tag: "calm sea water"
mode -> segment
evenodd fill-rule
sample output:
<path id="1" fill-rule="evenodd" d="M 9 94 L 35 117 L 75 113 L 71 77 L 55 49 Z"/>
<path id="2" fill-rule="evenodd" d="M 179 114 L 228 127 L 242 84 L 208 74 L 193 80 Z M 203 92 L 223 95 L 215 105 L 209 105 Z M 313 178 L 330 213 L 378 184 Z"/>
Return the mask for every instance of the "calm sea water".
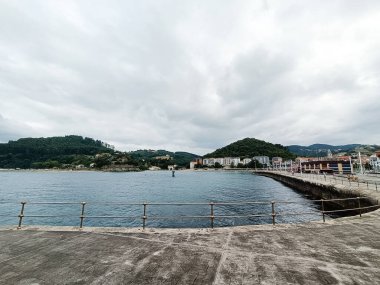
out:
<path id="1" fill-rule="evenodd" d="M 302 195 L 276 181 L 266 177 L 254 175 L 248 172 L 208 171 L 177 171 L 174 179 L 169 171 L 117 173 L 95 172 L 8 171 L 0 171 L 0 225 L 13 225 L 17 224 L 21 201 L 27 201 L 23 224 L 30 225 L 61 225 L 78 226 L 81 207 L 79 202 L 86 201 L 85 216 L 127 216 L 131 218 L 117 218 L 113 219 L 99 218 L 87 218 L 83 221 L 85 226 L 99 226 L 134 227 L 142 225 L 143 205 L 124 205 L 120 203 L 152 203 L 169 202 L 204 203 L 212 202 L 273 201 L 290 201 L 298 203 L 286 204 L 275 204 L 276 212 L 312 212 L 308 215 L 280 215 L 275 218 L 278 223 L 298 223 L 321 219 L 317 205 Z M 170 218 L 170 216 L 205 216 L 210 215 L 210 205 L 183 205 L 179 206 L 165 205 L 147 205 L 147 227 L 210 227 L 210 218 Z M 266 217 L 257 217 L 215 218 L 215 226 L 224 226 L 271 223 L 271 203 L 260 204 L 248 205 L 216 205 L 214 209 L 214 215 L 242 216 L 249 215 L 266 214 Z M 52 204 L 33 204 L 33 202 L 76 202 L 76 205 L 66 204 L 62 205 Z M 32 215 L 61 215 L 53 218 L 29 217 Z M 158 219 L 154 216 L 166 217 L 168 219 Z"/>

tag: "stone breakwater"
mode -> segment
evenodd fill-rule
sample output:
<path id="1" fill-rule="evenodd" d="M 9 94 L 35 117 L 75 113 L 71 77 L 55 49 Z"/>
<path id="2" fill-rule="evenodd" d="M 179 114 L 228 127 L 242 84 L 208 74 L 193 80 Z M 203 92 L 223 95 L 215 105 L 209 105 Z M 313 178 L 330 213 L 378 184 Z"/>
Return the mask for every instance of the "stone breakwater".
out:
<path id="1" fill-rule="evenodd" d="M 347 198 L 364 197 L 361 201 L 363 206 L 374 206 L 379 205 L 380 197 L 380 189 L 375 191 L 375 188 L 368 188 L 365 183 L 357 184 L 345 182 L 345 178 L 341 177 L 337 180 L 327 178 L 325 180 L 323 175 L 315 176 L 317 175 L 299 174 L 300 173 L 292 174 L 288 172 L 270 171 L 255 171 L 254 173 L 272 178 L 304 194 L 309 196 L 313 199 L 334 199 Z M 343 207 L 355 207 L 355 201 L 350 202 L 348 201 L 343 201 L 341 202 L 337 201 L 333 203 Z M 372 210 L 376 210 L 376 206 L 370 209 Z"/>

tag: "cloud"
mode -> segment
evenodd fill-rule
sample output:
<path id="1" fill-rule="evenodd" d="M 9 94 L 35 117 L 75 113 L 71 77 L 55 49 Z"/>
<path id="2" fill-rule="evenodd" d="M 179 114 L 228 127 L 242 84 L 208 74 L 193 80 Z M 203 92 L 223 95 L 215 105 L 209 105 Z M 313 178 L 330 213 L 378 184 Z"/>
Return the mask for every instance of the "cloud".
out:
<path id="1" fill-rule="evenodd" d="M 380 134 L 375 128 L 380 119 L 378 94 L 380 73 L 380 2 L 338 1 L 325 2 L 297 1 L 187 1 L 106 1 L 37 1 L 1 2 L 0 10 L 0 140 L 4 141 L 22 136 L 44 136 L 78 134 L 106 141 L 126 150 L 141 148 L 160 148 L 204 153 L 244 137 L 254 137 L 276 143 L 288 144 L 335 143 L 380 143 Z"/>

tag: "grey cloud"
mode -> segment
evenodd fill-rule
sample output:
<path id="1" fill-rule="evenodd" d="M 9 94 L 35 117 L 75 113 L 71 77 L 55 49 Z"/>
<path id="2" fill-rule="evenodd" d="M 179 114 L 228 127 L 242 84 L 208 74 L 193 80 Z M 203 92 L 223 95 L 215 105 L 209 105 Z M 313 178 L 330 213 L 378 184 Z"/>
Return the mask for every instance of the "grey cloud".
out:
<path id="1" fill-rule="evenodd" d="M 255 137 L 281 144 L 322 142 L 329 143 L 348 143 L 352 142 L 379 143 L 380 135 L 373 131 L 375 122 L 380 121 L 379 113 L 380 103 L 376 96 L 379 85 L 379 32 L 378 1 L 367 1 L 358 7 L 357 1 L 331 1 L 324 3 L 297 1 L 278 2 L 272 1 L 255 2 L 251 1 L 193 1 L 189 2 L 163 1 L 68 1 L 58 2 L 34 1 L 8 2 L 0 3 L 0 114 L 0 139 L 5 140 L 19 136 L 41 136 L 79 134 L 107 141 L 125 149 L 140 147 L 186 150 L 203 153 L 243 137 Z"/>

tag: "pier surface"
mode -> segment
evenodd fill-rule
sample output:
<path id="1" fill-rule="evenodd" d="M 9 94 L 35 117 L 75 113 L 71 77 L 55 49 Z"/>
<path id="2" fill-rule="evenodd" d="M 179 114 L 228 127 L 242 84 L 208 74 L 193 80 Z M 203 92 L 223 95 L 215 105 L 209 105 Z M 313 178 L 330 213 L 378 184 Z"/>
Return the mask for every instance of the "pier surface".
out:
<path id="1" fill-rule="evenodd" d="M 252 226 L 207 230 L 184 229 L 167 230 L 109 229 L 89 228 L 85 231 L 79 231 L 68 228 L 27 228 L 23 230 L 6 229 L 0 230 L 0 284 L 380 284 L 380 212 L 376 211 L 359 217 L 345 218 L 325 223 L 311 223 L 302 225 Z"/>

